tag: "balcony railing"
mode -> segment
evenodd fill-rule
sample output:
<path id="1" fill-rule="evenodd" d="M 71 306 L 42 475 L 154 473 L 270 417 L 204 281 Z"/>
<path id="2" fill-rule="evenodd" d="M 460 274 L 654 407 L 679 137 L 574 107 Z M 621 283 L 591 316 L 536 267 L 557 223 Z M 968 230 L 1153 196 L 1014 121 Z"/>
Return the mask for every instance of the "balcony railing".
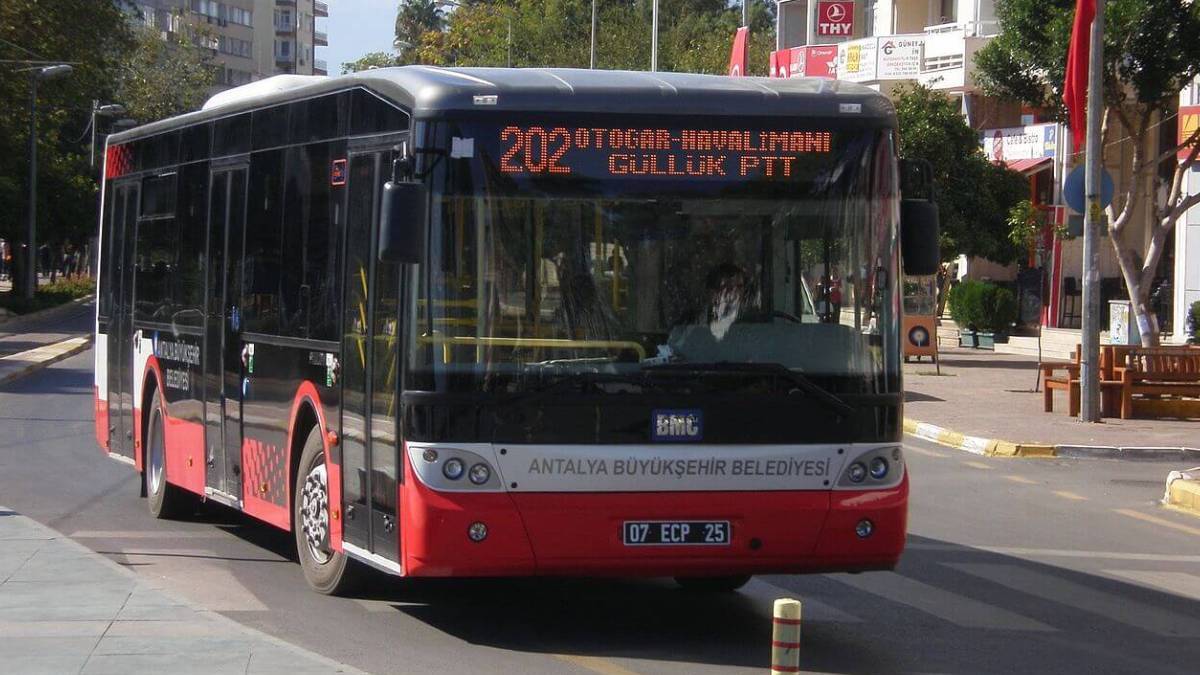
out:
<path id="1" fill-rule="evenodd" d="M 329 17 L 329 12 L 328 3 L 321 0 L 314 0 L 314 15 L 317 17 Z"/>
<path id="2" fill-rule="evenodd" d="M 328 40 L 327 33 L 324 31 L 314 30 L 314 46 L 328 46 Z"/>
<path id="3" fill-rule="evenodd" d="M 321 75 L 327 75 L 328 73 L 327 61 L 323 59 L 314 59 L 313 66 L 314 74 Z"/>
<path id="4" fill-rule="evenodd" d="M 1000 31 L 999 21 L 991 20 L 979 21 L 949 23 L 927 26 L 923 30 L 928 34 L 949 33 L 959 31 L 963 31 L 966 37 L 988 37 L 998 35 Z"/>

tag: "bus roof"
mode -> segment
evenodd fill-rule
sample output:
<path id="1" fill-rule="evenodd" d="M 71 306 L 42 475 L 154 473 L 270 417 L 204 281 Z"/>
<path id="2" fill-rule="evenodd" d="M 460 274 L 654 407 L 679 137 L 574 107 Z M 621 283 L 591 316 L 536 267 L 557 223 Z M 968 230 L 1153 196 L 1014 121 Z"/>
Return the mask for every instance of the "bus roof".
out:
<path id="1" fill-rule="evenodd" d="M 796 117 L 838 117 L 864 120 L 873 125 L 895 126 L 895 112 L 890 100 L 872 89 L 849 82 L 817 78 L 790 78 L 734 77 L 681 73 L 571 69 L 444 68 L 427 66 L 406 66 L 368 70 L 339 77 L 260 81 L 218 94 L 202 110 L 114 134 L 109 142 L 119 143 L 172 129 L 241 112 L 363 86 L 421 117 L 434 117 L 452 111 L 593 112 L 620 114 L 676 114 Z"/>

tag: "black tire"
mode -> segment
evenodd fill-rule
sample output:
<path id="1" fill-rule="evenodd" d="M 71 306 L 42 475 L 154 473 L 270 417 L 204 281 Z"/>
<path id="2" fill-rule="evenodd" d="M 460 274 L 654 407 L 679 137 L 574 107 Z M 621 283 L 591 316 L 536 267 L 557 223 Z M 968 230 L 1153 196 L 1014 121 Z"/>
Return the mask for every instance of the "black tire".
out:
<path id="1" fill-rule="evenodd" d="M 675 581 L 682 588 L 687 591 L 708 593 L 733 592 L 744 586 L 751 579 L 751 575 L 731 575 L 729 576 L 701 577 L 676 577 Z"/>
<path id="2" fill-rule="evenodd" d="M 165 443 L 161 394 L 156 390 L 151 400 L 144 439 L 143 488 L 147 496 L 149 512 L 157 519 L 177 519 L 188 516 L 194 513 L 197 501 L 193 495 L 185 490 L 168 482 L 165 458 Z"/>
<path id="3" fill-rule="evenodd" d="M 300 458 L 293 499 L 293 527 L 299 560 L 307 583 L 317 592 L 328 595 L 345 595 L 360 586 L 365 570 L 361 564 L 342 553 L 329 549 L 329 514 L 327 474 L 324 469 L 325 460 L 320 429 L 315 426 L 308 435 Z M 321 542 L 314 546 L 309 539 L 310 533 Z"/>

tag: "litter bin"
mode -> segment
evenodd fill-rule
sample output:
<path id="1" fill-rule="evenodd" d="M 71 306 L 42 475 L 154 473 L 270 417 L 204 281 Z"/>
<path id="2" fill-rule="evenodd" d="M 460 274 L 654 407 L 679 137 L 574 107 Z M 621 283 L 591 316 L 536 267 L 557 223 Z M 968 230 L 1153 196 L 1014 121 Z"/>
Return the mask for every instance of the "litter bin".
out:
<path id="1" fill-rule="evenodd" d="M 1110 343 L 1114 345 L 1129 345 L 1136 346 L 1141 344 L 1140 333 L 1137 323 L 1134 319 L 1131 302 L 1127 300 L 1109 300 L 1109 306 L 1110 326 L 1109 324 Z"/>

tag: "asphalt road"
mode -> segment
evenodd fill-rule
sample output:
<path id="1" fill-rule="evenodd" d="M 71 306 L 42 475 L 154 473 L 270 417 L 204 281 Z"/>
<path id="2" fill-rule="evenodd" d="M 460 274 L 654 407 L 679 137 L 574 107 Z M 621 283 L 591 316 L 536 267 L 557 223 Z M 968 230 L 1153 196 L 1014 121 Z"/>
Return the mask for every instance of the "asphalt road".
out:
<path id="1" fill-rule="evenodd" d="M 907 443 L 913 487 L 908 551 L 896 573 L 760 577 L 736 595 L 689 595 L 665 581 L 548 580 L 411 581 L 377 577 L 368 595 L 352 599 L 323 597 L 308 591 L 290 550 L 291 536 L 213 506 L 192 522 L 157 522 L 148 515 L 131 468 L 104 458 L 92 439 L 90 351 L 0 389 L 0 500 L 215 611 L 337 660 L 377 673 L 555 673 L 644 674 L 763 673 L 769 662 L 770 610 L 773 598 L 792 595 L 805 602 L 802 665 L 808 670 L 847 673 L 1196 673 L 1200 661 L 1200 520 L 1156 506 L 1170 464 L 1103 460 L 1008 460 L 980 458 L 914 440 Z"/>

